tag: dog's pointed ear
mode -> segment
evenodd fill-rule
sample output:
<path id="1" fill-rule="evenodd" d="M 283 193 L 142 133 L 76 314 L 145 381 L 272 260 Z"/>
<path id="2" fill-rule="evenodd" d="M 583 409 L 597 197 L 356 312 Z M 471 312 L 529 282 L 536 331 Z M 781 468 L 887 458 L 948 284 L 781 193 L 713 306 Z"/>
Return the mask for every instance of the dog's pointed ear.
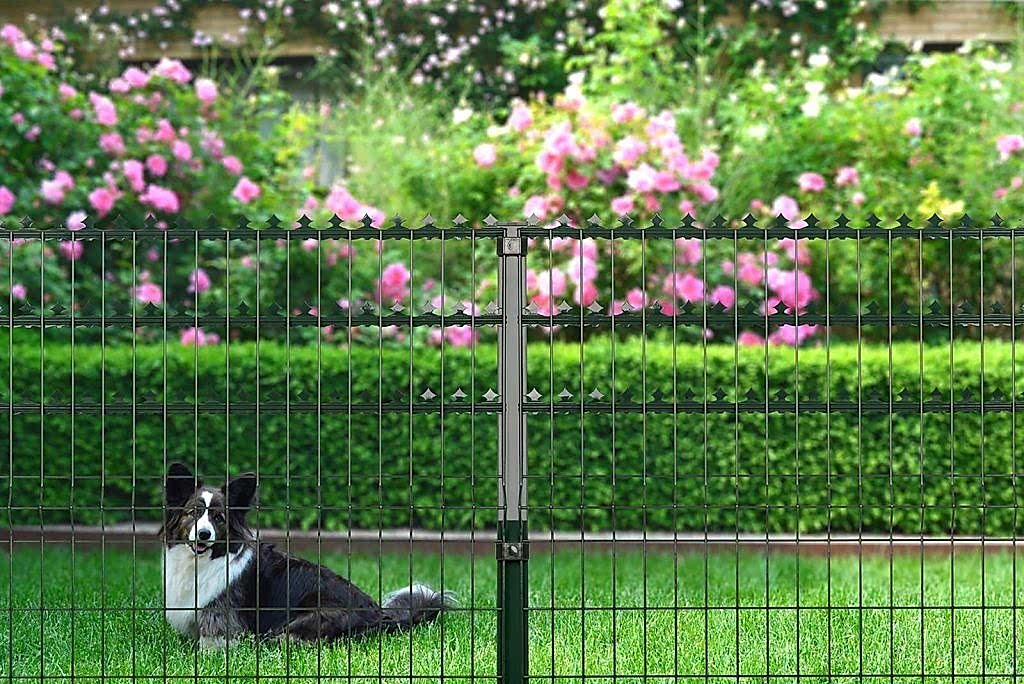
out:
<path id="1" fill-rule="evenodd" d="M 251 505 L 255 495 L 257 483 L 256 475 L 250 471 L 229 480 L 222 488 L 229 510 L 240 513 L 245 512 Z"/>
<path id="2" fill-rule="evenodd" d="M 193 474 L 187 466 L 179 462 L 174 462 L 169 466 L 165 484 L 166 500 L 168 505 L 174 507 L 180 507 L 190 498 L 197 487 L 201 486 L 201 482 Z"/>

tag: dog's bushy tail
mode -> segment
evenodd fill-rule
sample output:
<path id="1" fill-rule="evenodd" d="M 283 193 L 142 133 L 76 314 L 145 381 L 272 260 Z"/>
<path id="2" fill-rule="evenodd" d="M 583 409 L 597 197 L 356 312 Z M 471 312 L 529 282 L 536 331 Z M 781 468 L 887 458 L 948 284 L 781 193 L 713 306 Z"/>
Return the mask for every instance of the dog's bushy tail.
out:
<path id="1" fill-rule="evenodd" d="M 433 621 L 445 610 L 457 606 L 458 602 L 453 593 L 449 591 L 439 592 L 423 584 L 415 583 L 407 587 L 394 591 L 386 596 L 382 608 L 389 626 L 393 630 L 404 630 L 425 622 Z"/>

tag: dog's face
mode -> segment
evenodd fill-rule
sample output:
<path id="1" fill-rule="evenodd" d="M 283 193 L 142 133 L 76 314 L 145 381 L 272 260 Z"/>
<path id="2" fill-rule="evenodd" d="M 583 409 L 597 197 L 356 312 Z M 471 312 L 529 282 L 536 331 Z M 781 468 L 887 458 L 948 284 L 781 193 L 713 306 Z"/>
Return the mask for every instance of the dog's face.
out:
<path id="1" fill-rule="evenodd" d="M 245 515 L 253 500 L 256 488 L 256 476 L 249 472 L 230 480 L 220 488 L 206 487 L 184 464 L 174 463 L 169 467 L 165 485 L 166 503 L 163 533 L 167 546 L 187 545 L 197 557 L 216 558 L 238 550 L 239 546 L 251 538 Z"/>

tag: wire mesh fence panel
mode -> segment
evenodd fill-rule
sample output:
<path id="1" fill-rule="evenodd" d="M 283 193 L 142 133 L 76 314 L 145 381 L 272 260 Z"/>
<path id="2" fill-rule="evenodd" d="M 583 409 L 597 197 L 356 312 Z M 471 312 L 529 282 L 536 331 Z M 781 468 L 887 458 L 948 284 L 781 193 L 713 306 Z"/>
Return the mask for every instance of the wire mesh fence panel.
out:
<path id="1" fill-rule="evenodd" d="M 91 222 L 81 231 L 25 223 L 4 234 L 4 483 L 7 494 L 3 671 L 14 679 L 184 680 L 494 678 L 496 667 L 496 575 L 493 546 L 497 506 L 495 304 L 489 302 L 496 265 L 494 231 L 428 222 L 418 226 L 291 222 L 272 219 L 264 223 L 128 226 L 112 220 Z"/>
<path id="2" fill-rule="evenodd" d="M 808 220 L 759 223 L 748 220 L 603 225 L 568 221 L 529 228 L 532 289 L 524 324 L 530 326 L 527 390 L 531 538 L 530 675 L 538 679 L 816 680 L 1014 678 L 1018 645 L 1016 385 L 1016 233 L 1002 221 L 913 224 L 906 216 L 893 223 Z"/>
<path id="3" fill-rule="evenodd" d="M 92 219 L 79 231 L 24 222 L 0 232 L 0 317 L 5 323 L 0 431 L 7 503 L 0 669 L 13 680 L 434 680 L 667 681 L 1015 679 L 1018 647 L 1017 510 L 1017 228 L 1002 221 L 794 220 L 572 221 L 390 222 L 288 221 L 272 218 L 191 225 Z"/>

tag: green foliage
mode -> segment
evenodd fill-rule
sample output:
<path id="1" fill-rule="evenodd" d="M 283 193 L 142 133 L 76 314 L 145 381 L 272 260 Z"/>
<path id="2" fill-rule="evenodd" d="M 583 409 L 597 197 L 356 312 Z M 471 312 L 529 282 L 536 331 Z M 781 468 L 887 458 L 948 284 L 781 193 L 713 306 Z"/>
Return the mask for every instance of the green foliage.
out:
<path id="1" fill-rule="evenodd" d="M 801 393 L 801 412 L 764 414 L 760 398 L 743 404 L 739 413 L 600 413 L 588 410 L 532 414 L 528 421 L 531 519 L 534 528 L 783 531 L 894 531 L 899 533 L 1016 535 L 1016 431 L 1021 428 L 1008 412 L 918 411 L 918 398 L 960 399 L 965 391 L 1014 394 L 1014 377 L 1024 369 L 1010 344 L 957 341 L 951 368 L 949 347 L 911 345 L 789 349 L 776 346 L 764 349 L 605 340 L 530 346 L 528 386 L 552 397 L 566 389 L 577 398 L 598 389 L 619 407 L 641 395 L 671 397 L 758 394 Z M 451 529 L 492 526 L 496 501 L 496 415 L 478 412 L 410 413 L 404 408 L 428 389 L 447 399 L 459 389 L 476 398 L 496 386 L 496 348 L 425 350 L 282 346 L 268 342 L 201 348 L 153 345 L 100 347 L 47 344 L 41 374 L 38 343 L 14 347 L 14 404 L 59 394 L 77 405 L 94 402 L 136 401 L 135 415 L 107 410 L 104 418 L 84 410 L 61 414 L 20 413 L 0 426 L 0 443 L 11 443 L 15 478 L 6 473 L 0 486 L 11 489 L 12 523 L 92 523 L 159 519 L 161 476 L 166 461 L 192 462 L 209 482 L 222 482 L 226 473 L 258 468 L 261 476 L 261 525 L 332 529 L 410 526 Z M 888 399 L 906 392 L 910 412 L 816 413 L 807 409 L 810 395 L 823 399 L 827 389 L 836 396 Z M 161 415 L 165 387 L 168 400 L 219 404 L 221 408 Z M 310 411 L 319 399 L 325 407 L 349 401 L 365 404 L 370 412 Z M 225 412 L 223 404 L 255 403 L 259 389 L 259 413 Z M 379 403 L 401 405 L 399 412 L 379 411 Z M 292 411 L 279 410 L 286 390 Z M 0 367 L 9 367 L 3 344 Z"/>
<path id="2" fill-rule="evenodd" d="M 1024 72 L 1016 58 L 985 46 L 967 54 L 914 55 L 898 70 L 872 75 L 858 88 L 835 82 L 836 75 L 845 74 L 832 63 L 795 68 L 787 72 L 755 74 L 739 88 L 736 98 L 722 99 L 719 116 L 723 163 L 717 176 L 721 192 L 715 210 L 736 217 L 750 210 L 752 202 L 761 202 L 768 214 L 776 197 L 787 194 L 799 202 L 801 216 L 811 213 L 829 222 L 843 212 L 862 226 L 870 211 L 890 225 L 904 212 L 920 227 L 933 212 L 955 223 L 965 211 L 980 224 L 997 212 L 1011 222 L 1024 213 L 1024 191 L 1018 188 L 1024 167 L 1018 153 L 1002 160 L 995 144 L 1000 135 L 1019 132 L 1019 103 L 1024 97 Z M 920 293 L 946 301 L 955 285 L 955 298 L 978 302 L 982 262 L 985 266 L 986 301 L 1011 301 L 1012 250 L 1008 240 L 986 241 L 984 245 L 955 244 L 954 253 L 940 240 L 922 246 L 911 240 L 830 244 L 832 264 L 829 270 L 833 301 L 886 298 L 891 284 L 894 300 L 916 302 Z M 821 290 L 827 273 L 823 242 L 812 243 L 814 281 Z M 822 192 L 804 192 L 798 188 L 798 177 L 805 172 L 820 173 L 827 185 Z M 859 184 L 837 185 L 837 172 L 845 166 L 859 170 Z M 920 122 L 921 135 L 906 132 L 911 120 Z M 1000 200 L 998 188 L 1008 190 Z"/>
<path id="3" fill-rule="evenodd" d="M 316 136 L 316 163 L 324 176 L 348 179 L 351 193 L 370 204 L 384 208 L 389 215 L 399 215 L 414 223 L 429 213 L 440 219 L 449 219 L 460 213 L 479 219 L 491 210 L 487 204 L 493 190 L 488 178 L 479 174 L 471 162 L 473 146 L 483 137 L 486 120 L 467 107 L 463 109 L 465 120 L 453 118 L 453 106 L 447 99 L 412 86 L 402 74 L 369 74 L 359 91 L 341 105 L 331 108 L 322 119 L 311 115 L 309 119 L 317 128 L 298 133 L 297 138 L 307 143 Z M 325 196 L 330 188 L 324 187 L 322 191 Z"/>
<path id="4" fill-rule="evenodd" d="M 684 64 L 675 61 L 668 31 L 675 18 L 662 0 L 609 0 L 602 9 L 603 29 L 592 37 L 581 38 L 581 56 L 568 61 L 569 70 L 580 68 L 588 72 L 590 86 L 594 91 L 616 100 L 628 100 L 642 93 L 642 102 L 659 105 L 678 98 L 679 77 L 687 70 Z"/>

